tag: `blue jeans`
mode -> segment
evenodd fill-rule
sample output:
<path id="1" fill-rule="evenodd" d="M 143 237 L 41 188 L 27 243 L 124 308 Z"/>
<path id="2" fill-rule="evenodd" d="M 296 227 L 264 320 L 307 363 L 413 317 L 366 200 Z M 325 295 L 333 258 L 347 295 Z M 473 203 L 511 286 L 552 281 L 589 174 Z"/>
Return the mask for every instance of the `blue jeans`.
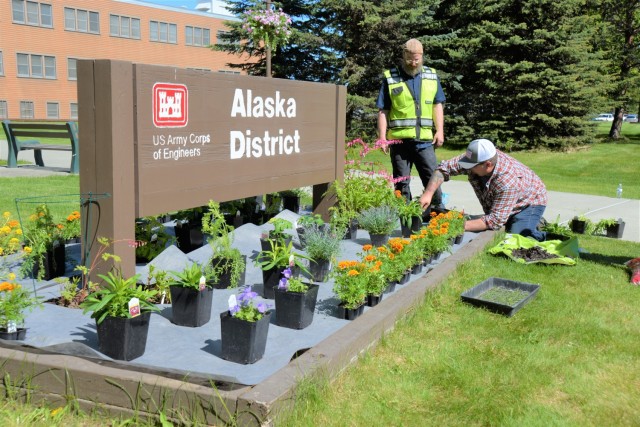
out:
<path id="1" fill-rule="evenodd" d="M 395 144 L 390 146 L 390 155 L 394 178 L 403 177 L 410 177 L 412 167 L 414 164 L 425 189 L 433 173 L 437 166 L 437 161 L 433 145 L 429 143 L 422 147 L 417 147 L 413 140 L 403 140 L 402 144 Z M 399 182 L 395 184 L 395 189 L 400 191 L 409 202 L 412 198 L 410 187 L 410 179 Z M 431 206 L 438 206 L 442 203 L 441 198 L 441 191 L 439 188 L 433 196 Z"/>
<path id="2" fill-rule="evenodd" d="M 537 206 L 528 206 L 520 212 L 511 216 L 505 226 L 507 232 L 533 238 L 538 241 L 544 241 L 547 233 L 536 229 L 544 213 L 546 206 L 535 205 Z"/>

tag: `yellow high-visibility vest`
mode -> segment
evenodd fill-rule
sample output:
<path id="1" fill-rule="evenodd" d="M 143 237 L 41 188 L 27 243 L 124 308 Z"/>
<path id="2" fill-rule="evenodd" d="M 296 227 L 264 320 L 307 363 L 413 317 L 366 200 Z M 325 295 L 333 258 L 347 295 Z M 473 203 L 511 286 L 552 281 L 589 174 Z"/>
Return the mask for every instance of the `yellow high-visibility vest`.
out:
<path id="1" fill-rule="evenodd" d="M 392 105 L 389 115 L 387 135 L 387 140 L 400 139 L 410 139 L 430 140 L 434 137 L 432 132 L 433 122 L 433 103 L 437 90 L 437 77 L 435 69 L 424 67 L 421 73 L 421 98 L 418 102 L 414 100 L 408 86 L 403 80 L 397 68 L 385 70 L 384 77 L 387 81 Z"/>

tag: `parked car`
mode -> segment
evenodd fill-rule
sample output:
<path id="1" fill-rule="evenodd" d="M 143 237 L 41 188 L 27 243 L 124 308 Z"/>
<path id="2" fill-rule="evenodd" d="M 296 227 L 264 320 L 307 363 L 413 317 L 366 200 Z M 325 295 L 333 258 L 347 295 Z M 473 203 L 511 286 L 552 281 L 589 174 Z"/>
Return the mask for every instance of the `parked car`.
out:
<path id="1" fill-rule="evenodd" d="M 605 113 L 600 114 L 592 119 L 595 121 L 608 121 L 612 122 L 614 117 L 613 114 Z"/>
<path id="2" fill-rule="evenodd" d="M 625 117 L 624 121 L 631 123 L 638 123 L 638 115 L 634 114 L 629 114 Z"/>

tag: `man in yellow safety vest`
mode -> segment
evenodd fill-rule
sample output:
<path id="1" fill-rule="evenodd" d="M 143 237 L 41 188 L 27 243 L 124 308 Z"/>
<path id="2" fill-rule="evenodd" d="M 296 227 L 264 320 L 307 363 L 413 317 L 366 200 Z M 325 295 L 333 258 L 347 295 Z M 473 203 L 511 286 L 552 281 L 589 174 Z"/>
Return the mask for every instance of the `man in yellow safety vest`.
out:
<path id="1" fill-rule="evenodd" d="M 444 119 L 443 104 L 446 99 L 435 70 L 423 65 L 423 47 L 421 42 L 416 39 L 410 39 L 402 47 L 402 60 L 400 66 L 386 70 L 383 74 L 382 83 L 377 102 L 378 112 L 378 139 L 389 141 L 396 140 L 401 142 L 389 144 L 395 188 L 400 191 L 407 200 L 411 200 L 410 183 L 411 167 L 415 165 L 424 187 L 426 187 L 437 165 L 435 148 L 442 146 L 444 139 Z M 432 207 L 442 208 L 441 192 L 438 188 L 432 199 Z"/>

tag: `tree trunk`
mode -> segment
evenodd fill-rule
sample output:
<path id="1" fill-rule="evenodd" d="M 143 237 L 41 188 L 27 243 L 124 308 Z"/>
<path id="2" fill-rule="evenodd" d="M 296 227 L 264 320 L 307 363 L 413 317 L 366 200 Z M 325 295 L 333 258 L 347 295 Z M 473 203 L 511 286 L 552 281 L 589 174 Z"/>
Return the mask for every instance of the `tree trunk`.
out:
<path id="1" fill-rule="evenodd" d="M 621 128 L 623 121 L 624 113 L 624 109 L 621 107 L 616 107 L 614 115 L 614 119 L 609 133 L 609 137 L 616 140 L 620 138 L 621 132 Z"/>

